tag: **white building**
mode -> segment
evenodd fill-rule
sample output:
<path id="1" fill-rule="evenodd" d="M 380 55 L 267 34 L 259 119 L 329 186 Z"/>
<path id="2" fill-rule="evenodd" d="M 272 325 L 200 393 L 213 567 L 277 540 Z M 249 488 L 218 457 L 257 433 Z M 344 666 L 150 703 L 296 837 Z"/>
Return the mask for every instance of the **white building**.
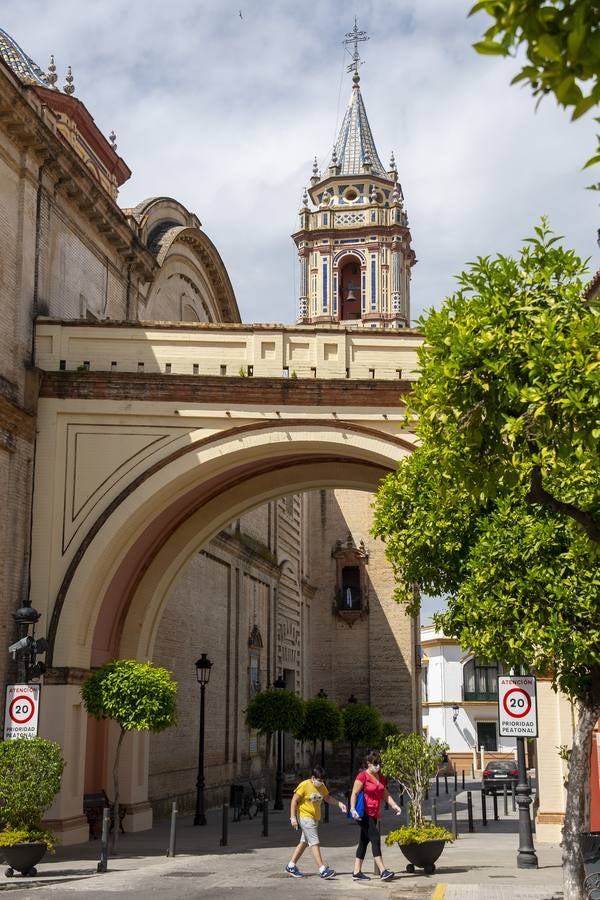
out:
<path id="1" fill-rule="evenodd" d="M 456 640 L 437 632 L 432 624 L 421 628 L 422 662 L 422 730 L 429 738 L 446 742 L 450 746 L 449 756 L 458 771 L 481 768 L 482 752 L 486 761 L 492 758 L 513 757 L 516 751 L 515 738 L 501 738 L 498 732 L 497 676 L 502 673 L 502 667 L 494 662 L 484 662 L 469 651 L 463 651 Z"/>

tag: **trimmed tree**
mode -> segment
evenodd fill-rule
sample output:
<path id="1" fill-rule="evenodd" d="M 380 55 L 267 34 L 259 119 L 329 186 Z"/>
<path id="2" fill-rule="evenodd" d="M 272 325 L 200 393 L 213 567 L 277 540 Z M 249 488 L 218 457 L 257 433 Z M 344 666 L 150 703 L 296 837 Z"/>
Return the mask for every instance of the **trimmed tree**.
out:
<path id="1" fill-rule="evenodd" d="M 344 739 L 350 743 L 350 785 L 354 780 L 355 752 L 356 748 L 360 746 L 364 747 L 375 746 L 379 743 L 381 735 L 381 718 L 377 709 L 366 704 L 356 703 L 350 703 L 342 709 L 342 730 Z"/>
<path id="2" fill-rule="evenodd" d="M 305 702 L 303 726 L 294 734 L 298 740 L 310 742 L 312 744 L 311 763 L 314 767 L 316 761 L 316 749 L 318 741 L 329 741 L 333 742 L 339 739 L 342 731 L 342 721 L 341 714 L 336 704 L 325 698 L 315 697 Z"/>
<path id="3" fill-rule="evenodd" d="M 80 691 L 87 713 L 99 720 L 106 719 L 114 720 L 120 728 L 113 769 L 114 811 L 113 847 L 118 840 L 119 822 L 119 762 L 123 740 L 127 732 L 147 730 L 156 734 L 175 724 L 177 684 L 172 678 L 170 672 L 164 668 L 130 659 L 110 661 L 96 670 L 85 680 Z"/>
<path id="4" fill-rule="evenodd" d="M 438 742 L 430 742 L 421 734 L 412 733 L 408 734 L 398 734 L 388 737 L 385 748 L 381 752 L 382 772 L 388 777 L 393 778 L 401 782 L 409 798 L 409 824 L 411 828 L 420 829 L 426 824 L 423 815 L 423 805 L 428 787 L 432 777 L 436 774 L 449 747 L 446 743 Z"/>
<path id="5" fill-rule="evenodd" d="M 295 734 L 301 729 L 304 718 L 305 703 L 293 692 L 283 688 L 269 688 L 255 694 L 250 701 L 246 713 L 246 722 L 249 727 L 256 730 L 260 736 L 266 736 L 265 749 L 265 770 L 270 770 L 272 735 L 279 731 Z"/>
<path id="6" fill-rule="evenodd" d="M 563 844 L 565 900 L 579 900 L 583 895 L 583 869 L 579 852 L 579 834 L 588 828 L 585 802 L 592 730 L 600 715 L 600 319 L 597 306 L 582 299 L 584 264 L 572 251 L 561 248 L 544 222 L 517 258 L 480 259 L 459 277 L 459 290 L 421 323 L 425 341 L 420 353 L 421 373 L 410 406 L 421 446 L 384 483 L 376 499 L 374 533 L 386 541 L 386 552 L 397 577 L 396 597 L 413 613 L 420 605 L 413 586 L 428 594 L 448 594 L 448 612 L 435 617 L 435 625 L 484 658 L 497 659 L 509 666 L 525 666 L 552 676 L 554 687 L 565 692 L 578 706 L 577 724 L 571 752 Z"/>

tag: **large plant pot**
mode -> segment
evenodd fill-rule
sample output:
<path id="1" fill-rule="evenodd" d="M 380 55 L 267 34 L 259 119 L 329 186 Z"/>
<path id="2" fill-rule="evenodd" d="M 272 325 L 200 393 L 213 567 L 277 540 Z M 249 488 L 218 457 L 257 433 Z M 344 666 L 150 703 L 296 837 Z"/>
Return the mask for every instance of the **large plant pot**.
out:
<path id="1" fill-rule="evenodd" d="M 584 889 L 589 900 L 600 900 L 600 832 L 582 832 L 580 835 L 580 849 L 585 871 Z"/>
<path id="2" fill-rule="evenodd" d="M 7 846 L 0 848 L 5 862 L 9 867 L 5 872 L 6 877 L 13 877 L 15 870 L 19 872 L 24 876 L 28 875 L 33 876 L 37 874 L 35 867 L 38 862 L 42 859 L 47 849 L 47 844 L 44 842 L 35 842 L 31 843 L 21 843 Z"/>
<path id="3" fill-rule="evenodd" d="M 440 856 L 444 848 L 445 840 L 431 840 L 420 843 L 415 843 L 399 845 L 401 851 L 409 862 L 406 867 L 406 871 L 411 873 L 415 871 L 415 868 L 423 868 L 426 875 L 435 873 L 435 863 Z"/>

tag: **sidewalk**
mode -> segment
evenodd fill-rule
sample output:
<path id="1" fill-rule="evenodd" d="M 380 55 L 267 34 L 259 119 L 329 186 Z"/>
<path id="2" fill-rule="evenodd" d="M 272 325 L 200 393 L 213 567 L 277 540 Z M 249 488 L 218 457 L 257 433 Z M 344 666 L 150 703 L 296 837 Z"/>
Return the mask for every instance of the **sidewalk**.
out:
<path id="1" fill-rule="evenodd" d="M 62 897 L 73 898 L 89 896 L 101 900 L 126 892 L 133 898 L 204 898 L 240 897 L 255 900 L 334 897 L 444 900 L 561 900 L 560 849 L 554 845 L 537 846 L 539 869 L 519 871 L 516 867 L 517 838 L 515 813 L 482 827 L 478 811 L 475 834 L 464 833 L 468 824 L 462 819 L 467 794 L 458 793 L 460 840 L 446 846 L 434 875 L 405 873 L 405 860 L 398 847 L 384 848 L 385 863 L 397 873 L 395 880 L 384 884 L 375 879 L 363 884 L 352 883 L 351 875 L 358 828 L 331 808 L 331 822 L 320 827 L 325 860 L 338 871 L 335 880 L 320 880 L 308 851 L 300 862 L 306 879 L 292 879 L 283 871 L 298 836 L 289 826 L 287 805 L 283 812 L 271 813 L 269 838 L 263 838 L 261 818 L 229 824 L 229 846 L 220 848 L 221 814 L 219 810 L 209 812 L 207 827 L 193 827 L 191 817 L 182 817 L 178 824 L 176 858 L 165 858 L 169 837 L 169 821 L 159 821 L 151 831 L 121 836 L 118 856 L 109 860 L 109 872 L 96 874 L 99 841 L 58 849 L 55 857 L 45 857 L 35 878 L 6 878 L 2 867 L 0 891 L 10 892 L 19 900 Z M 440 821 L 449 825 L 449 798 L 439 797 Z M 382 821 L 382 834 L 399 824 L 392 812 L 385 812 Z M 363 870 L 369 875 L 374 869 L 369 855 Z"/>

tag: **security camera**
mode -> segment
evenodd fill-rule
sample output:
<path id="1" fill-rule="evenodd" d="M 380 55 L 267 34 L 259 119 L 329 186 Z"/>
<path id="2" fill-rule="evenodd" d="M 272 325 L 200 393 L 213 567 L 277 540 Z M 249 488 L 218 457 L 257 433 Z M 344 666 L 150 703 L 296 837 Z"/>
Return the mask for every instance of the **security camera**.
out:
<path id="1" fill-rule="evenodd" d="M 30 636 L 26 636 L 21 639 L 13 644 L 9 646 L 8 651 L 13 654 L 25 649 L 29 646 L 31 640 Z"/>

